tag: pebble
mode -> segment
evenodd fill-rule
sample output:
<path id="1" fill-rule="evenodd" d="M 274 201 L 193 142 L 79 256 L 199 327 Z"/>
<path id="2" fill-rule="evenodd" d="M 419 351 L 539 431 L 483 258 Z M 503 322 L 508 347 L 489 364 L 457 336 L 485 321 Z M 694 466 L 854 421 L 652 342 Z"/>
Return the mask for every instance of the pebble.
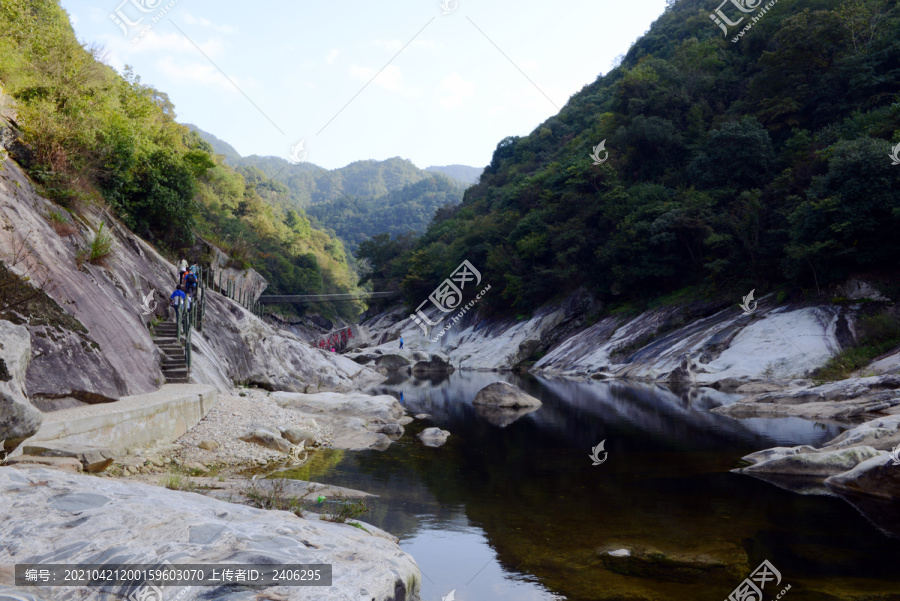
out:
<path id="1" fill-rule="evenodd" d="M 231 394 L 220 394 L 217 403 L 198 424 L 175 442 L 180 447 L 173 456 L 183 464 L 197 462 L 209 465 L 231 466 L 238 467 L 255 464 L 264 465 L 271 461 L 285 459 L 284 454 L 239 440 L 237 437 L 255 425 L 263 425 L 277 433 L 279 426 L 305 429 L 316 435 L 316 439 L 324 444 L 332 439 L 332 431 L 318 425 L 314 419 L 305 416 L 294 410 L 282 408 L 269 398 L 267 391 L 252 389 L 232 390 Z M 215 446 L 207 443 L 218 443 L 217 447 L 208 450 L 200 447 L 202 442 L 206 446 Z M 238 392 L 245 392 L 248 396 L 240 397 Z"/>

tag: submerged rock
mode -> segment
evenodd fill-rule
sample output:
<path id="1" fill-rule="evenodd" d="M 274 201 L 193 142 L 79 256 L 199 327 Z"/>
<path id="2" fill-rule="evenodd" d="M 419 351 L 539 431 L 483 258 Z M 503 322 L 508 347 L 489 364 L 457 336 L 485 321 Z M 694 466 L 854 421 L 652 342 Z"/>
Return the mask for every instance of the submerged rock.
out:
<path id="1" fill-rule="evenodd" d="M 500 407 L 488 405 L 475 405 L 476 414 L 487 422 L 499 427 L 507 427 L 525 415 L 537 411 L 539 407 L 523 407 L 519 408 L 505 407 Z"/>
<path id="2" fill-rule="evenodd" d="M 719 578 L 740 580 L 747 571 L 748 558 L 746 553 L 740 545 L 726 542 L 713 542 L 694 548 L 683 548 L 664 550 L 650 546 L 611 547 L 597 550 L 603 565 L 609 570 L 623 575 L 672 582 L 693 582 L 703 579 Z"/>
<path id="3" fill-rule="evenodd" d="M 474 405 L 487 405 L 495 407 L 510 408 L 541 407 L 541 401 L 529 395 L 517 387 L 506 382 L 495 382 L 481 389 L 477 394 L 473 402 Z"/>

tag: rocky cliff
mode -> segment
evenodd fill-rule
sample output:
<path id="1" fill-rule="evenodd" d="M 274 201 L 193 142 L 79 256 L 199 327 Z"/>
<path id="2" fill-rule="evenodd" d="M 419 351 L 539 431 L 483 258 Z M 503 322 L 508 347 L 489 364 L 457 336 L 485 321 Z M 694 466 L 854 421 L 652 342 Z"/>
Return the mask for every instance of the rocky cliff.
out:
<path id="1" fill-rule="evenodd" d="M 28 328 L 32 352 L 25 376 L 25 388 L 36 404 L 47 399 L 69 397 L 89 403 L 155 390 L 162 381 L 159 355 L 147 325 L 154 319 L 164 319 L 168 310 L 168 299 L 176 280 L 176 268 L 153 248 L 116 221 L 102 207 L 85 203 L 70 213 L 40 196 L 13 160 L 0 165 L 0 256 L 3 260 L 3 295 L 6 302 L 0 303 L 0 318 Z M 270 327 L 234 302 L 214 292 L 209 297 L 203 333 L 193 337 L 193 380 L 226 389 L 234 382 L 247 382 L 271 389 L 295 391 L 355 389 L 381 379 L 380 375 L 347 359 L 314 349 L 296 336 Z M 87 248 L 102 224 L 113 240 L 113 251 L 107 259 L 94 263 L 79 260 L 79 252 Z M 144 299 L 149 294 L 148 307 L 143 307 Z"/>
<path id="2" fill-rule="evenodd" d="M 591 323 L 587 316 L 604 312 L 585 294 L 576 294 L 559 305 L 543 308 L 528 320 L 485 319 L 468 312 L 435 342 L 436 335 L 447 323 L 443 322 L 426 335 L 401 307 L 366 320 L 373 344 L 366 352 L 395 353 L 401 334 L 407 350 L 445 353 L 456 368 L 481 370 L 526 367 L 535 373 L 578 377 L 615 378 L 715 386 L 732 390 L 747 382 L 763 380 L 791 380 L 805 378 L 856 339 L 856 324 L 863 304 L 777 305 L 771 296 L 762 299 L 754 312 L 746 314 L 735 304 L 703 302 L 684 303 L 656 308 L 634 315 L 608 314 Z M 886 356 L 869 366 L 873 373 L 888 373 L 900 370 L 900 354 Z M 874 290 L 870 301 L 887 302 Z M 438 314 L 429 315 L 436 322 Z"/>

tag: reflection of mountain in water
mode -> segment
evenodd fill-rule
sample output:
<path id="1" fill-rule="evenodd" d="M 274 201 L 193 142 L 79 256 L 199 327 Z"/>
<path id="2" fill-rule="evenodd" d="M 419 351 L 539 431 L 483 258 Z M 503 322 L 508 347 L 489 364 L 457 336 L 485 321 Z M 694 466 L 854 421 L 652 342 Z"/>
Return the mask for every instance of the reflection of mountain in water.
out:
<path id="1" fill-rule="evenodd" d="M 808 539 L 832 559 L 832 573 L 881 581 L 892 568 L 888 558 L 900 552 L 851 507 L 834 497 L 797 495 L 764 482 L 729 472 L 744 454 L 774 445 L 819 444 L 839 434 L 839 428 L 793 419 L 739 421 L 707 411 L 734 398 L 710 389 L 673 390 L 650 384 L 523 378 L 510 374 L 463 372 L 438 381 L 408 379 L 379 387 L 378 392 L 402 393 L 409 414 L 428 413 L 433 417 L 407 425 L 405 436 L 386 451 L 350 453 L 321 480 L 382 495 L 364 519 L 390 531 L 414 548 L 422 569 L 435 580 L 459 558 L 481 554 L 487 544 L 498 559 L 467 588 L 467 598 L 515 599 L 495 593 L 507 579 L 523 574 L 574 600 L 629 597 L 710 599 L 727 597 L 735 582 L 701 581 L 674 584 L 631 578 L 606 570 L 595 550 L 613 543 L 714 554 L 721 548 L 748 548 L 750 563 L 767 558 L 795 580 L 821 578 L 820 568 L 795 541 Z M 481 388 L 497 380 L 509 381 L 542 400 L 543 406 L 509 423 L 480 414 L 470 402 Z M 414 435 L 430 425 L 451 431 L 447 445 L 435 450 L 421 445 Z M 589 449 L 606 438 L 607 462 L 592 467 Z M 423 595 L 436 598 L 425 581 Z"/>

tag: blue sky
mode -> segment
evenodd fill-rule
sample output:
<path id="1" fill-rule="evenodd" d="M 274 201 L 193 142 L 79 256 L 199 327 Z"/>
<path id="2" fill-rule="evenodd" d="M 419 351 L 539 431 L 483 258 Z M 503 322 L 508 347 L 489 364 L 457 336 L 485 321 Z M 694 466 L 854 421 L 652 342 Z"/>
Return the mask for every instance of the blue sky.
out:
<path id="1" fill-rule="evenodd" d="M 502 2 L 498 0 L 443 0 L 416 0 L 329 2 L 303 0 L 255 3 L 217 0 L 62 0 L 81 42 L 105 47 L 105 61 L 119 71 L 127 64 L 147 83 L 169 94 L 180 122 L 192 123 L 230 143 L 242 154 L 287 156 L 301 139 L 307 160 L 330 169 L 363 159 L 409 158 L 419 167 L 450 164 L 487 165 L 498 142 L 508 135 L 525 135 L 564 105 L 568 98 L 609 68 L 664 10 L 666 0 L 556 0 L 552 2 Z M 129 37 L 109 16 L 116 13 Z"/>

